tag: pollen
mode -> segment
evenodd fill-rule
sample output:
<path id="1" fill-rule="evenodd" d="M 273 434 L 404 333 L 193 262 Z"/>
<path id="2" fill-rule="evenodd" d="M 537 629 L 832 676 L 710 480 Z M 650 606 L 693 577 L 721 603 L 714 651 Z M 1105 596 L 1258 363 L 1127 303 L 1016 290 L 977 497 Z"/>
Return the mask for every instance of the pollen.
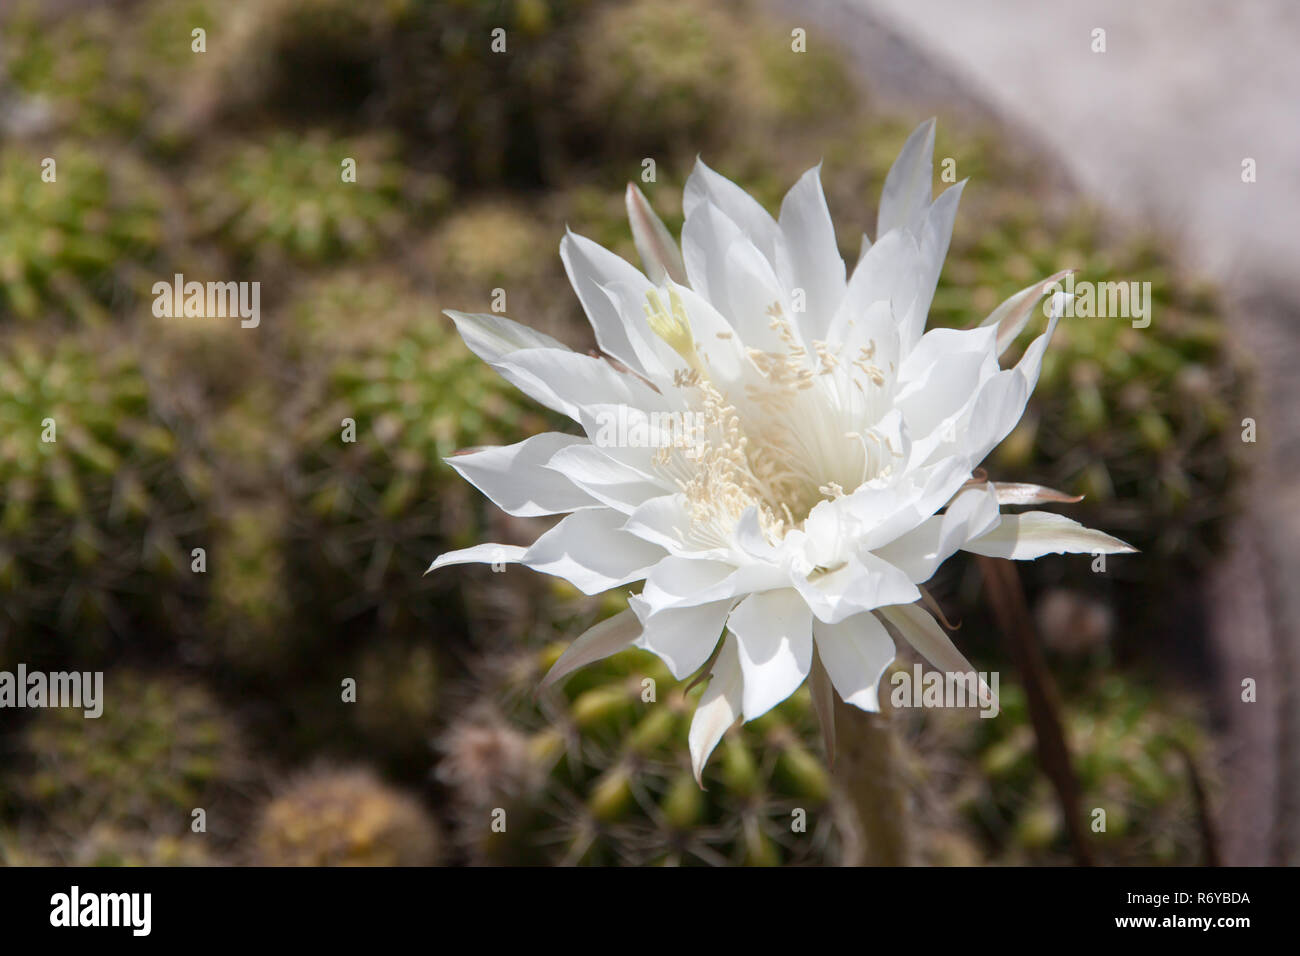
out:
<path id="1" fill-rule="evenodd" d="M 849 352 L 842 346 L 814 339 L 806 347 L 778 302 L 765 309 L 766 323 L 778 338 L 769 349 L 741 348 L 746 365 L 739 378 L 722 383 L 710 374 L 707 357 L 698 348 L 680 298 L 670 291 L 667 309 L 659 292 L 650 292 L 645 310 L 651 329 L 686 361 L 687 367 L 673 371 L 673 384 L 685 394 L 699 428 L 688 455 L 678 448 L 662 448 L 652 461 L 683 493 L 689 528 L 678 529 L 706 546 L 729 548 L 736 526 L 747 510 L 755 509 L 763 536 L 773 544 L 801 525 L 816 504 L 841 497 L 892 469 L 897 457 L 887 438 L 872 429 L 887 406 L 888 377 L 876 363 L 876 342 Z"/>
<path id="2" fill-rule="evenodd" d="M 669 308 L 666 309 L 657 290 L 647 292 L 644 309 L 650 329 L 682 358 L 691 369 L 700 370 L 703 363 L 697 350 L 689 319 L 679 294 L 674 290 L 669 290 Z"/>

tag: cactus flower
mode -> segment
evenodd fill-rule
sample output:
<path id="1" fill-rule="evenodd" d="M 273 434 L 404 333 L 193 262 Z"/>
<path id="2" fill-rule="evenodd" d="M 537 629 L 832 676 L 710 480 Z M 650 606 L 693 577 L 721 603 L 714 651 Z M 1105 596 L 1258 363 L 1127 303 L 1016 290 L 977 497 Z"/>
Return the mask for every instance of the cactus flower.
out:
<path id="1" fill-rule="evenodd" d="M 1049 553 L 1132 551 L 1126 543 L 1046 510 L 1003 513 L 1001 507 L 1079 500 L 1036 485 L 990 483 L 978 466 L 1020 420 L 1066 298 L 1059 291 L 1050 299 L 1048 325 L 1013 367 L 1002 369 L 998 359 L 1059 276 L 1050 277 L 1012 296 L 976 328 L 924 330 L 964 182 L 932 198 L 933 120 L 913 132 L 884 182 L 874 244 L 865 239 L 855 267 L 847 273 L 820 183 L 820 167 L 806 172 L 787 194 L 775 219 L 739 187 L 699 161 L 686 183 L 680 248 L 636 187 L 628 185 L 627 209 L 644 272 L 589 240 L 569 232 L 561 241 L 561 257 L 603 354 L 594 358 L 500 315 L 449 313 L 469 348 L 528 396 L 574 420 L 580 433 L 553 432 L 452 457 L 448 463 L 507 513 L 518 516 L 566 515 L 528 547 L 484 544 L 440 555 L 429 570 L 467 562 L 515 563 L 564 578 L 589 595 L 641 582 L 627 609 L 577 637 L 545 681 L 632 645 L 652 651 L 680 680 L 698 672 L 710 675 L 688 735 L 696 777 L 726 730 L 738 719 L 753 720 L 786 698 L 811 676 L 822 709 L 832 691 L 863 710 L 878 709 L 877 686 L 901 638 L 943 672 L 974 670 L 931 615 L 922 586 L 956 550 L 1027 561 Z"/>

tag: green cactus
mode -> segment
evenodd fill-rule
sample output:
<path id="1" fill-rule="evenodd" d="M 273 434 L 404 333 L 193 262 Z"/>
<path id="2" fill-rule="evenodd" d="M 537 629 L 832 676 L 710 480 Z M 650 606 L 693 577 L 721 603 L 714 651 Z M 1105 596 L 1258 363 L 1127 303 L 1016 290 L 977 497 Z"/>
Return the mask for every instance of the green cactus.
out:
<path id="1" fill-rule="evenodd" d="M 507 281 L 522 284 L 532 282 L 559 265 L 558 244 L 553 232 L 539 224 L 529 212 L 499 203 L 470 205 L 448 217 L 433 241 L 437 275 L 456 285 L 472 285 L 484 290 Z"/>
<path id="2" fill-rule="evenodd" d="M 1240 410 L 1244 394 L 1244 372 L 1228 345 L 1211 291 L 1187 285 L 1173 274 L 1172 262 L 1154 244 L 1106 244 L 1095 223 L 1083 216 L 1072 221 L 1049 243 L 1040 227 L 1033 229 L 1023 209 L 983 218 L 981 234 L 958 245 L 961 266 L 974 280 L 969 287 L 1012 291 L 1033 281 L 1020 276 L 1076 268 L 1076 282 L 1151 282 L 1151 325 L 1137 329 L 1130 318 L 1071 317 L 1062 321 L 1044 360 L 1042 375 L 1025 419 L 992 460 L 1000 479 L 1037 481 L 1088 496 L 1075 517 L 1118 534 L 1164 561 L 1175 558 L 1201 566 L 1218 551 L 1226 518 L 1234 509 L 1232 490 L 1241 471 Z M 944 318 L 956 318 L 956 292 L 946 289 Z M 1015 245 L 1017 256 L 1009 259 L 1001 250 L 1003 244 Z"/>
<path id="3" fill-rule="evenodd" d="M 384 754 L 400 762 L 425 756 L 438 713 L 440 668 L 434 648 L 424 640 L 411 646 L 390 643 L 367 649 L 360 657 L 357 668 L 358 693 L 355 716 L 365 750 L 373 756 Z"/>
<path id="4" fill-rule="evenodd" d="M 239 793 L 256 777 L 243 750 L 238 726 L 202 686 L 182 678 L 143 675 L 133 671 L 115 671 L 104 676 L 100 717 L 87 719 L 79 709 L 56 708 L 40 711 L 18 735 L 18 757 L 7 770 L 8 788 L 17 798 L 20 816 L 46 821 L 46 828 L 66 833 L 70 849 L 91 837 L 97 824 L 105 823 L 131 833 L 146 832 L 200 843 L 211 840 L 217 846 L 226 845 L 238 830 Z M 206 832 L 193 832 L 194 809 L 204 809 Z"/>
<path id="5" fill-rule="evenodd" d="M 148 135 L 151 117 L 169 100 L 177 86 L 209 53 L 195 52 L 193 32 L 198 27 L 208 32 L 209 49 L 219 49 L 222 19 L 213 15 L 222 5 L 209 0 L 144 0 L 125 11 L 108 4 L 79 9 L 75 16 L 50 16 L 35 3 L 20 3 L 18 12 L 6 17 L 6 28 L 0 39 L 0 59 L 8 82 L 38 115 L 33 134 L 53 129 L 84 140 Z"/>
<path id="6" fill-rule="evenodd" d="M 1186 866 L 1203 861 L 1202 841 L 1184 755 L 1206 756 L 1209 744 L 1207 732 L 1191 701 L 1168 691 L 1158 691 L 1139 677 L 1103 671 L 1078 683 L 1067 693 L 1064 717 L 1073 760 L 1098 857 L 1110 864 L 1154 863 Z M 961 808 L 992 842 L 1006 862 L 1046 863 L 1068 859 L 1068 846 L 1056 799 L 1039 768 L 1022 688 L 1004 685 L 1001 695 L 1002 714 L 995 720 L 977 721 L 965 747 L 991 786 L 965 793 Z M 1092 829 L 1096 808 L 1105 810 L 1105 831 Z"/>
<path id="7" fill-rule="evenodd" d="M 52 645 L 46 635 L 76 635 L 79 662 L 90 664 L 128 640 L 134 647 L 160 634 L 187 634 L 190 609 L 202 592 L 202 576 L 191 572 L 191 548 L 205 544 L 203 503 L 209 492 L 209 474 L 161 421 L 142 369 L 130 348 L 67 336 L 51 344 L 24 334 L 10 335 L 0 351 L 0 481 L 7 494 L 0 516 L 0 649 L 10 659 L 48 660 L 68 650 L 65 638 Z"/>
<path id="8" fill-rule="evenodd" d="M 21 866 L 92 866 L 96 867 L 189 866 L 229 865 L 229 859 L 213 849 L 211 842 L 198 835 L 177 834 L 161 835 L 142 829 L 123 828 L 110 822 L 93 824 L 86 832 L 75 837 L 36 830 L 22 830 L 8 837 L 0 832 L 0 865 Z"/>
<path id="9" fill-rule="evenodd" d="M 243 143 L 219 164 L 204 170 L 196 179 L 193 190 L 195 228 L 200 237 L 213 237 L 241 261 L 270 267 L 287 261 L 313 265 L 345 258 L 355 261 L 377 254 L 400 235 L 410 214 L 441 204 L 445 190 L 437 179 L 410 173 L 395 161 L 393 143 L 381 137 L 337 139 L 322 132 L 274 134 L 265 140 Z M 355 161 L 355 182 L 343 179 L 352 174 L 346 160 Z"/>
<path id="10" fill-rule="evenodd" d="M 686 0 L 648 1 L 606 5 L 584 25 L 579 45 L 584 82 L 578 90 L 579 101 L 592 117 L 600 117 L 605 131 L 628 149 L 649 155 L 666 148 L 688 148 L 692 153 L 719 134 L 719 127 L 752 119 L 756 109 L 755 96 L 763 76 L 747 42 L 752 37 L 726 12 Z"/>
<path id="11" fill-rule="evenodd" d="M 768 714 L 728 732 L 706 772 L 702 791 L 692 776 L 686 736 L 700 687 L 687 691 L 652 654 L 634 649 L 582 669 L 534 702 L 533 691 L 565 645 L 558 643 L 541 652 L 524 652 L 497 668 L 504 686 L 487 691 L 488 698 L 512 702 L 508 716 L 525 734 L 519 758 L 496 771 L 509 780 L 532 779 L 531 786 L 496 787 L 487 768 L 474 775 L 461 768 L 474 763 L 452 747 L 438 770 L 463 805 L 461 834 L 475 860 L 492 863 L 632 864 L 636 865 L 723 864 L 765 865 L 826 863 L 838 860 L 839 838 L 834 824 L 829 776 L 819 749 L 816 722 L 806 688 Z M 505 834 L 492 830 L 492 810 L 499 805 L 507 812 Z M 806 833 L 795 829 L 799 820 L 806 821 Z M 567 633 L 571 620 L 556 625 Z"/>
<path id="12" fill-rule="evenodd" d="M 283 503 L 272 499 L 250 499 L 230 502 L 218 517 L 209 555 L 208 633 L 220 644 L 214 649 L 220 658 L 242 672 L 264 673 L 284 664 L 296 646 L 284 550 L 286 537 Z"/>
<path id="13" fill-rule="evenodd" d="M 368 771 L 322 768 L 288 783 L 260 812 L 248 852 L 258 866 L 430 866 L 439 862 L 441 841 L 435 825 L 421 805 L 411 797 L 385 784 Z"/>
<path id="14" fill-rule="evenodd" d="M 297 493 L 302 504 L 303 560 L 314 566 L 315 593 L 341 595 L 357 614 L 377 609 L 384 626 L 401 630 L 411 614 L 428 612 L 429 591 L 421 575 L 438 551 L 473 544 L 483 526 L 474 509 L 482 509 L 442 459 L 471 444 L 505 444 L 546 429 L 548 421 L 463 346 L 448 319 L 438 316 L 436 305 L 406 289 L 374 285 L 369 293 L 372 313 L 380 317 L 371 344 L 340 356 L 321 384 L 321 394 L 297 436 L 299 482 Z M 356 322 L 349 304 L 359 288 L 351 279 L 318 288 L 302 313 L 318 328 L 334 322 Z"/>
<path id="15" fill-rule="evenodd" d="M 140 289 L 150 263 L 162 244 L 161 204 L 158 192 L 141 169 L 127 160 L 105 161 L 83 147 L 65 143 L 39 150 L 11 145 L 0 147 L 0 319 L 36 320 L 50 313 L 68 314 L 84 322 L 104 320 L 112 302 Z"/>
<path id="16" fill-rule="evenodd" d="M 340 0 L 227 0 L 217 37 L 183 83 L 172 103 L 168 122 L 189 138 L 213 121 L 243 125 L 262 120 L 281 126 L 303 122 L 345 119 L 373 106 L 376 98 L 382 96 L 386 62 L 391 59 L 396 38 L 411 28 L 411 13 L 419 0 L 380 0 L 362 5 Z"/>
<path id="17" fill-rule="evenodd" d="M 384 117 L 414 140 L 426 143 L 433 161 L 457 182 L 533 185 L 563 176 L 566 161 L 575 156 L 571 141 L 573 119 L 569 93 L 581 73 L 575 66 L 578 54 L 576 27 L 601 0 L 574 0 L 565 4 L 547 0 L 454 0 L 444 3 L 414 3 L 386 65 L 389 78 L 382 97 Z M 428 109 L 436 99 L 438 109 Z"/>

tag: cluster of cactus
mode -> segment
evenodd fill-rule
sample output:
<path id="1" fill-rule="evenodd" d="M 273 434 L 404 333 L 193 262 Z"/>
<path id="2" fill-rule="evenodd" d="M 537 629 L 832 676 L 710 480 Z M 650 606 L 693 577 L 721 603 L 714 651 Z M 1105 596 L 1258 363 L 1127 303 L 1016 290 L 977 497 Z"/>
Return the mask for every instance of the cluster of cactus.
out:
<path id="1" fill-rule="evenodd" d="M 79 708 L 54 708 L 38 711 L 17 737 L 17 757 L 6 768 L 6 788 L 23 807 L 16 814 L 20 828 L 35 822 L 22 815 L 35 814 L 46 829 L 71 834 L 74 843 L 89 836 L 97 824 L 108 823 L 125 832 L 173 837 L 223 848 L 238 838 L 241 792 L 254 777 L 237 724 L 203 686 L 182 677 L 148 676 L 132 670 L 116 669 L 103 675 L 99 717 L 87 718 Z"/>
<path id="2" fill-rule="evenodd" d="M 217 658 L 241 671 L 263 672 L 285 663 L 287 654 L 295 647 L 290 623 L 292 610 L 291 595 L 286 587 L 285 526 L 283 503 L 269 499 L 239 499 L 225 504 L 214 521 L 214 536 L 207 550 L 209 584 L 207 610 L 208 631 L 220 646 L 207 648 Z"/>
<path id="3" fill-rule="evenodd" d="M 321 132 L 305 134 L 283 132 L 238 146 L 223 162 L 198 177 L 192 192 L 198 234 L 213 237 L 239 260 L 272 266 L 286 261 L 311 264 L 346 258 L 356 260 L 376 254 L 400 234 L 412 213 L 441 200 L 439 181 L 409 174 L 395 159 L 391 142 L 381 138 L 337 138 Z"/>
<path id="4" fill-rule="evenodd" d="M 605 136 L 616 142 L 626 158 L 667 154 L 693 157 L 703 148 L 719 145 L 754 128 L 842 115 L 855 96 L 842 62 L 820 43 L 795 51 L 796 38 L 757 21 L 744 6 L 706 6 L 687 0 L 634 0 L 605 5 L 583 25 L 579 46 L 583 81 L 575 96 L 586 116 L 598 123 Z"/>
<path id="5" fill-rule="evenodd" d="M 656 150 L 695 151 L 715 137 L 719 123 L 752 120 L 755 93 L 759 92 L 764 76 L 747 40 L 753 39 L 725 10 L 681 0 L 607 5 L 584 26 L 581 63 L 584 80 L 577 97 L 592 114 L 606 119 L 608 133 L 631 150 L 653 155 Z"/>
<path id="6" fill-rule="evenodd" d="M 292 780 L 259 813 L 251 840 L 252 863 L 265 866 L 426 866 L 438 863 L 441 843 L 435 823 L 416 799 L 385 784 L 367 770 L 324 768 Z"/>
<path id="7" fill-rule="evenodd" d="M 163 866 L 168 867 L 213 865 L 229 862 L 221 854 L 214 851 L 210 841 L 182 834 L 159 834 L 136 828 L 122 828 L 108 821 L 92 825 L 89 829 L 55 840 L 37 831 L 24 830 L 9 834 L 0 831 L 0 866 L 80 866 L 113 867 Z"/>
<path id="8" fill-rule="evenodd" d="M 195 51 L 193 31 L 200 28 L 212 34 L 217 21 L 212 0 L 147 0 L 132 5 L 129 17 L 103 4 L 78 11 L 76 16 L 52 17 L 35 4 L 17 4 L 18 9 L 6 16 L 5 33 L 0 39 L 0 67 L 21 107 L 31 114 L 31 128 L 42 133 L 51 129 L 83 138 L 132 137 L 148 131 L 150 115 L 168 101 L 177 83 L 198 63 L 203 54 Z"/>
<path id="9" fill-rule="evenodd" d="M 441 226 L 433 241 L 436 274 L 459 286 L 478 286 L 483 292 L 508 280 L 513 283 L 528 283 L 558 265 L 558 241 L 526 211 L 499 203 L 469 205 L 450 215 Z"/>
<path id="10" fill-rule="evenodd" d="M 362 110 L 381 92 L 385 64 L 397 35 L 408 29 L 413 0 L 380 0 L 362 5 L 341 0 L 227 0 L 222 30 L 213 47 L 183 85 L 176 118 L 190 134 L 209 122 L 238 118 L 241 127 L 257 120 L 298 123 Z"/>
<path id="11" fill-rule="evenodd" d="M 203 537 L 203 502 L 209 491 L 207 469 L 181 446 L 161 419 L 140 366 L 131 348 L 65 336 L 52 343 L 23 333 L 10 333 L 0 351 L 0 485 L 6 492 L 0 519 L 0 648 L 34 661 L 59 651 L 45 640 L 49 633 L 77 635 L 77 660 L 85 665 L 113 650 L 113 637 L 135 641 L 151 633 L 183 634 L 187 611 L 202 577 L 191 572 L 190 548 Z"/>
<path id="12" fill-rule="evenodd" d="M 538 652 L 517 652 L 492 669 L 501 684 L 485 690 L 490 701 L 513 702 L 500 720 L 472 712 L 444 736 L 439 776 L 450 789 L 464 851 L 472 862 L 632 865 L 791 865 L 836 862 L 840 848 L 827 769 L 814 741 L 818 732 L 806 689 L 757 720 L 728 732 L 698 786 L 690 766 L 687 732 L 700 689 L 675 680 L 658 659 L 644 651 L 630 650 L 583 669 L 534 700 L 533 690 L 565 645 L 561 642 Z"/>
<path id="13" fill-rule="evenodd" d="M 1114 672 L 1102 673 L 1069 691 L 1063 715 L 1091 840 L 1098 860 L 1113 864 L 1189 865 L 1205 862 L 1205 849 L 1190 777 L 1189 760 L 1205 761 L 1208 735 L 1190 702 L 1168 693 L 1158 693 L 1142 681 Z M 1023 690 L 1017 685 L 1004 685 L 1000 697 L 1002 712 L 995 720 L 978 721 L 967 747 L 988 787 L 969 788 L 959 808 L 994 848 L 994 860 L 1043 863 L 1070 859 L 1058 802 L 1038 763 Z"/>
<path id="14" fill-rule="evenodd" d="M 376 286 L 369 294 L 370 312 L 382 316 L 374 343 L 338 358 L 322 386 L 323 392 L 304 422 L 297 442 L 307 549 L 322 568 L 322 593 L 343 593 L 355 608 L 370 599 L 382 603 L 390 614 L 411 615 L 428 603 L 428 591 L 420 577 L 434 554 L 448 544 L 468 546 L 482 527 L 470 507 L 473 500 L 442 459 L 469 445 L 510 443 L 545 428 L 548 421 L 463 346 L 450 323 L 426 298 Z M 316 292 L 317 307 L 306 310 L 316 324 L 330 321 L 323 313 L 336 291 L 341 294 L 340 320 L 353 323 L 356 315 L 348 308 L 350 284 L 330 285 Z M 344 577 L 331 587 L 329 566 Z M 385 617 L 384 626 L 395 626 L 400 618 Z"/>
<path id="15" fill-rule="evenodd" d="M 110 306 L 137 290 L 143 266 L 156 255 L 162 242 L 161 202 L 158 193 L 140 169 L 124 160 L 108 163 L 83 148 L 64 143 L 39 151 L 17 145 L 0 146 L 0 322 L 9 317 L 30 320 L 47 317 L 50 313 L 67 314 L 86 321 L 104 318 Z"/>
<path id="16" fill-rule="evenodd" d="M 442 731 L 438 772 L 461 859 L 485 863 L 835 863 L 843 852 L 807 691 L 723 738 L 699 789 L 690 771 L 686 733 L 699 689 L 680 686 L 651 655 L 632 650 L 580 671 L 534 701 L 532 691 L 560 648 L 486 656 L 494 599 L 536 585 L 519 574 L 422 578 L 431 557 L 452 547 L 536 536 L 500 517 L 441 460 L 464 447 L 507 443 L 559 426 L 464 349 L 441 306 L 487 311 L 493 287 L 507 288 L 508 314 L 576 344 L 590 333 L 562 279 L 550 224 L 565 222 L 635 262 L 621 191 L 648 152 L 658 160 L 657 182 L 642 185 L 674 233 L 680 228 L 680 185 L 696 149 L 775 209 L 785 188 L 820 154 L 836 220 L 876 193 L 908 126 L 878 117 L 846 130 L 844 66 L 817 44 L 804 55 L 733 8 L 671 2 L 239 0 L 216 22 L 210 0 L 151 0 L 55 21 L 6 21 L 4 121 L 45 104 L 52 128 L 82 145 L 0 147 L 0 574 L 0 659 L 78 669 L 146 655 L 204 663 L 249 702 L 238 727 L 201 687 L 171 677 L 111 676 L 103 718 L 43 711 L 3 741 L 18 754 L 0 791 L 0 861 L 183 864 L 245 858 L 267 863 L 429 863 L 442 859 L 437 829 L 417 803 L 361 772 L 322 770 L 287 786 L 243 838 L 244 736 L 293 763 L 320 752 L 370 762 L 411 783 L 427 769 L 428 740 Z M 1158 249 L 1113 242 L 1089 216 L 1049 214 L 1026 193 L 1032 176 L 985 139 L 940 141 L 970 185 L 934 310 L 937 321 L 965 327 L 1031 280 L 1073 266 L 1082 280 L 1151 280 L 1155 311 L 1147 330 L 1113 318 L 1063 321 L 1026 421 L 991 461 L 998 479 L 1031 479 L 1090 496 L 1072 515 L 1131 540 L 1161 564 L 1210 549 L 1233 484 L 1242 381 L 1228 354 L 1211 294 L 1185 290 Z M 1199 752 L 1200 731 L 1150 681 L 1115 677 L 1071 688 L 1067 718 L 1088 800 L 1107 809 L 1106 859 L 1188 862 L 1195 844 L 1177 746 Z M 999 720 L 964 720 L 942 759 L 994 781 L 946 795 L 964 817 L 932 829 L 952 837 L 935 859 L 999 859 L 1058 860 L 1065 852 L 1050 793 L 1036 769 L 1022 695 L 1006 686 Z M 287 269 L 261 334 L 166 318 L 148 327 L 148 360 L 86 321 L 126 307 L 175 265 L 168 257 L 260 270 L 370 258 L 372 265 L 308 277 Z M 189 135 L 239 116 L 239 139 L 210 156 L 180 151 L 142 171 L 114 137 L 157 148 L 162 104 L 191 111 Z M 466 203 L 445 219 L 443 180 L 407 167 L 412 154 L 464 182 L 564 188 Z M 465 663 L 501 675 L 474 688 L 478 704 L 445 729 L 448 672 Z M 591 622 L 564 597 L 527 625 L 566 642 Z M 167 180 L 183 180 L 190 249 L 162 241 Z M 83 320 L 56 340 L 15 321 L 60 313 Z M 373 264 L 427 225 L 428 251 Z M 205 806 L 213 839 L 189 831 L 191 809 Z M 937 751 L 918 746 L 910 758 L 933 780 Z M 190 52 L 193 28 L 208 28 L 209 54 Z M 419 150 L 370 133 L 378 120 Z M 343 679 L 356 679 L 356 702 L 339 699 Z M 56 159 L 57 180 L 41 180 L 44 156 Z M 204 573 L 191 570 L 193 547 L 206 550 Z M 505 55 L 492 51 L 494 28 L 505 28 Z M 857 229 L 847 232 L 844 258 L 857 256 Z M 305 118 L 323 131 L 284 132 Z"/>
<path id="17" fill-rule="evenodd" d="M 464 0 L 440 3 L 426 1 L 413 4 L 388 65 L 389 79 L 383 96 L 385 117 L 414 140 L 426 142 L 435 162 L 458 182 L 532 184 L 554 180 L 563 174 L 566 161 L 576 157 L 569 144 L 573 115 L 566 92 L 575 88 L 578 49 L 575 25 L 605 1 L 593 0 L 559 3 L 554 0 L 502 0 L 486 4 Z"/>
<path id="18" fill-rule="evenodd" d="M 1036 480 L 1087 497 L 1075 517 L 1121 536 L 1164 561 L 1175 558 L 1203 566 L 1219 549 L 1223 527 L 1235 504 L 1230 491 L 1242 466 L 1241 419 L 1247 415 L 1243 369 L 1230 350 L 1214 294 L 1202 287 L 1189 288 L 1157 245 L 1144 241 L 1105 243 L 1095 220 L 1083 213 L 1066 220 L 1050 238 L 1037 207 L 1008 197 L 999 213 L 981 216 L 979 230 L 955 241 L 948 281 L 969 291 L 944 287 L 942 319 L 974 314 L 964 300 L 973 290 L 1008 294 L 1060 269 L 1075 268 L 1075 282 L 1150 283 L 1149 318 L 1077 316 L 1063 319 L 1046 354 L 1039 383 L 1024 419 L 991 460 L 1000 480 Z"/>

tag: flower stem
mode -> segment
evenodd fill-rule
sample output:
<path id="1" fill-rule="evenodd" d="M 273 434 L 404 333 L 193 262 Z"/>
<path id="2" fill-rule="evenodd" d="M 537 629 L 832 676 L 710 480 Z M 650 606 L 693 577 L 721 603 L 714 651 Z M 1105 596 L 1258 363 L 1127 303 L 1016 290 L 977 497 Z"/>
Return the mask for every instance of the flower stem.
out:
<path id="1" fill-rule="evenodd" d="M 912 862 L 912 843 L 908 823 L 908 801 L 903 779 L 901 749 L 888 714 L 868 713 L 835 697 L 836 752 L 833 771 L 837 786 L 848 811 L 850 839 L 846 841 L 846 864 L 860 866 L 905 866 Z"/>
<path id="2" fill-rule="evenodd" d="M 1082 806 L 1081 787 L 1074 771 L 1063 722 L 1059 697 L 1037 638 L 1018 571 L 1011 560 L 981 556 L 977 560 L 984 578 L 996 620 L 1006 636 L 1012 659 L 1024 682 L 1028 711 L 1035 735 L 1040 764 L 1056 792 L 1076 863 L 1081 866 L 1095 865 Z"/>

